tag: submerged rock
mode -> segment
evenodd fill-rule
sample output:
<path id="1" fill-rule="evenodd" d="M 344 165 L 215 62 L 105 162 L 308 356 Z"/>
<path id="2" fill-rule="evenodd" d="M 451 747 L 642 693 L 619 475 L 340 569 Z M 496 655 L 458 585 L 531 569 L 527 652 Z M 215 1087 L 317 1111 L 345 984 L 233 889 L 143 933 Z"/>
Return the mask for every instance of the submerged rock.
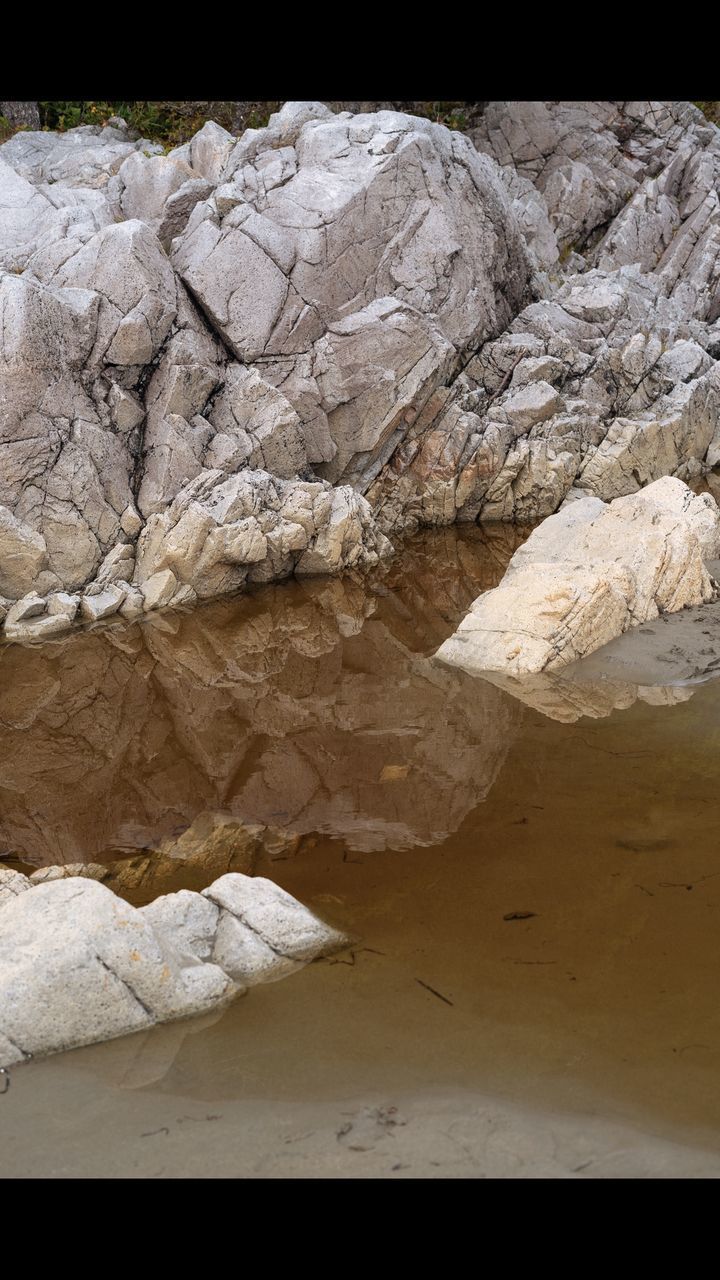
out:
<path id="1" fill-rule="evenodd" d="M 643 621 L 717 598 L 718 590 L 704 563 L 720 555 L 720 510 L 710 494 L 696 496 L 679 480 L 665 477 L 633 496 L 618 498 L 607 506 L 598 499 L 580 499 L 544 521 L 515 553 L 499 586 L 479 597 L 454 634 L 437 651 L 436 658 L 470 672 L 495 671 L 514 676 L 559 670 Z"/>

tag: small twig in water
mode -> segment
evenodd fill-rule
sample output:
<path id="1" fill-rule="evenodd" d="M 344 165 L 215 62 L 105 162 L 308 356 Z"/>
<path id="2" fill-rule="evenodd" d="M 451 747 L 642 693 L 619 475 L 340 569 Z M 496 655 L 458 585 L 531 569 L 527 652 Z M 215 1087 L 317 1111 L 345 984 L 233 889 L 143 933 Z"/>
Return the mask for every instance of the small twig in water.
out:
<path id="1" fill-rule="evenodd" d="M 712 878 L 716 878 L 720 873 L 710 873 L 704 876 L 700 877 L 695 882 L 668 882 L 666 881 L 658 882 L 660 887 L 680 887 L 690 891 L 697 885 Z"/>
<path id="2" fill-rule="evenodd" d="M 415 981 L 445 1003 L 454 1008 L 453 1002 L 424 981 L 416 978 Z"/>

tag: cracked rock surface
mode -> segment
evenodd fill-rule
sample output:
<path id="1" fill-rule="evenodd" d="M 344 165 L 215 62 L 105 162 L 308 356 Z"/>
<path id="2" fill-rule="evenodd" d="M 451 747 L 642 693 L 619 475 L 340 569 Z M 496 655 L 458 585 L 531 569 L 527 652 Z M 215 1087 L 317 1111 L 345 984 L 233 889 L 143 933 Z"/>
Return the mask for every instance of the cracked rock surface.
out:
<path id="1" fill-rule="evenodd" d="M 314 958 L 345 947 L 349 939 L 323 922 L 273 882 L 236 873 L 223 876 L 201 895 L 185 890 L 160 897 L 144 908 L 134 908 L 97 881 L 79 876 L 36 884 L 15 872 L 0 872 L 0 1064 L 6 1067 L 33 1057 L 105 1040 L 222 1006 L 249 985 L 281 978 Z"/>
<path id="2" fill-rule="evenodd" d="M 496 671 L 512 677 L 557 671 L 608 643 L 632 626 L 718 598 L 718 585 L 710 576 L 705 564 L 720 555 L 720 510 L 710 494 L 694 495 L 682 481 L 666 476 L 634 495 L 618 498 L 608 505 L 595 498 L 584 498 L 566 505 L 562 511 L 544 521 L 515 553 L 499 586 L 479 597 L 454 634 L 443 643 L 435 657 L 469 672 Z"/>
<path id="3" fill-rule="evenodd" d="M 116 616 L 126 619 L 295 574 L 323 574 L 376 564 L 396 532 L 464 520 L 532 521 L 555 512 L 568 495 L 613 500 L 669 474 L 692 481 L 720 462 L 720 131 L 687 102 L 489 102 L 469 137 L 420 118 L 389 110 L 334 113 L 320 102 L 289 102 L 263 128 L 235 137 L 212 122 L 171 154 L 116 127 L 19 133 L 0 147 L 0 609 L 6 639 L 29 643 Z"/>

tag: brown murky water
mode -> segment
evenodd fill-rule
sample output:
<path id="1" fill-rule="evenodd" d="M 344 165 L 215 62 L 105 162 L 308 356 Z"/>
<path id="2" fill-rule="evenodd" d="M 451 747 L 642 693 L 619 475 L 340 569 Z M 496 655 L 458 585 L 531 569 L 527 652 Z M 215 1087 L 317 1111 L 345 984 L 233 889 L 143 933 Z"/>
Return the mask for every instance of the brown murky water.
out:
<path id="1" fill-rule="evenodd" d="M 351 1175 L 720 1173 L 719 854 L 720 684 L 710 680 L 720 623 L 713 610 L 646 629 L 652 661 L 638 639 L 585 664 L 574 682 L 542 681 L 522 694 L 434 664 L 429 658 L 479 592 L 497 581 L 521 533 L 473 528 L 426 534 L 407 543 L 402 559 L 371 580 L 347 578 L 266 588 L 253 596 L 132 627 L 96 631 L 41 649 L 0 651 L 0 844 L 9 865 L 26 868 L 80 861 L 113 864 L 108 883 L 137 903 L 178 886 L 200 887 L 229 867 L 252 865 L 360 939 L 353 951 L 251 994 L 219 1017 L 165 1028 L 18 1068 L 0 1107 L 0 1173 Z M 688 665 L 683 630 L 704 633 L 705 674 Z M 111 1146 L 96 1142 L 99 1117 Z"/>

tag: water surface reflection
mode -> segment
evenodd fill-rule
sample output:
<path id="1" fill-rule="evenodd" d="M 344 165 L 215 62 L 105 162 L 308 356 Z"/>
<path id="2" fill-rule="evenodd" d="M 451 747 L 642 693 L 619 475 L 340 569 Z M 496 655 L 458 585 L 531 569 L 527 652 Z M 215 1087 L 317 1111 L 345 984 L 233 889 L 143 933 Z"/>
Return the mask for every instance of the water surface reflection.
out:
<path id="1" fill-rule="evenodd" d="M 522 707 L 493 687 L 429 661 L 479 592 L 495 584 L 523 533 L 499 526 L 492 530 L 442 531 L 414 540 L 382 575 L 283 584 L 183 615 L 164 614 L 138 625 L 106 628 L 35 648 L 6 647 L 0 651 L 0 848 L 31 865 L 112 860 L 176 836 L 204 812 L 221 812 L 297 834 L 316 832 L 342 836 L 350 850 L 403 848 L 440 842 L 489 793 L 522 717 Z"/>

